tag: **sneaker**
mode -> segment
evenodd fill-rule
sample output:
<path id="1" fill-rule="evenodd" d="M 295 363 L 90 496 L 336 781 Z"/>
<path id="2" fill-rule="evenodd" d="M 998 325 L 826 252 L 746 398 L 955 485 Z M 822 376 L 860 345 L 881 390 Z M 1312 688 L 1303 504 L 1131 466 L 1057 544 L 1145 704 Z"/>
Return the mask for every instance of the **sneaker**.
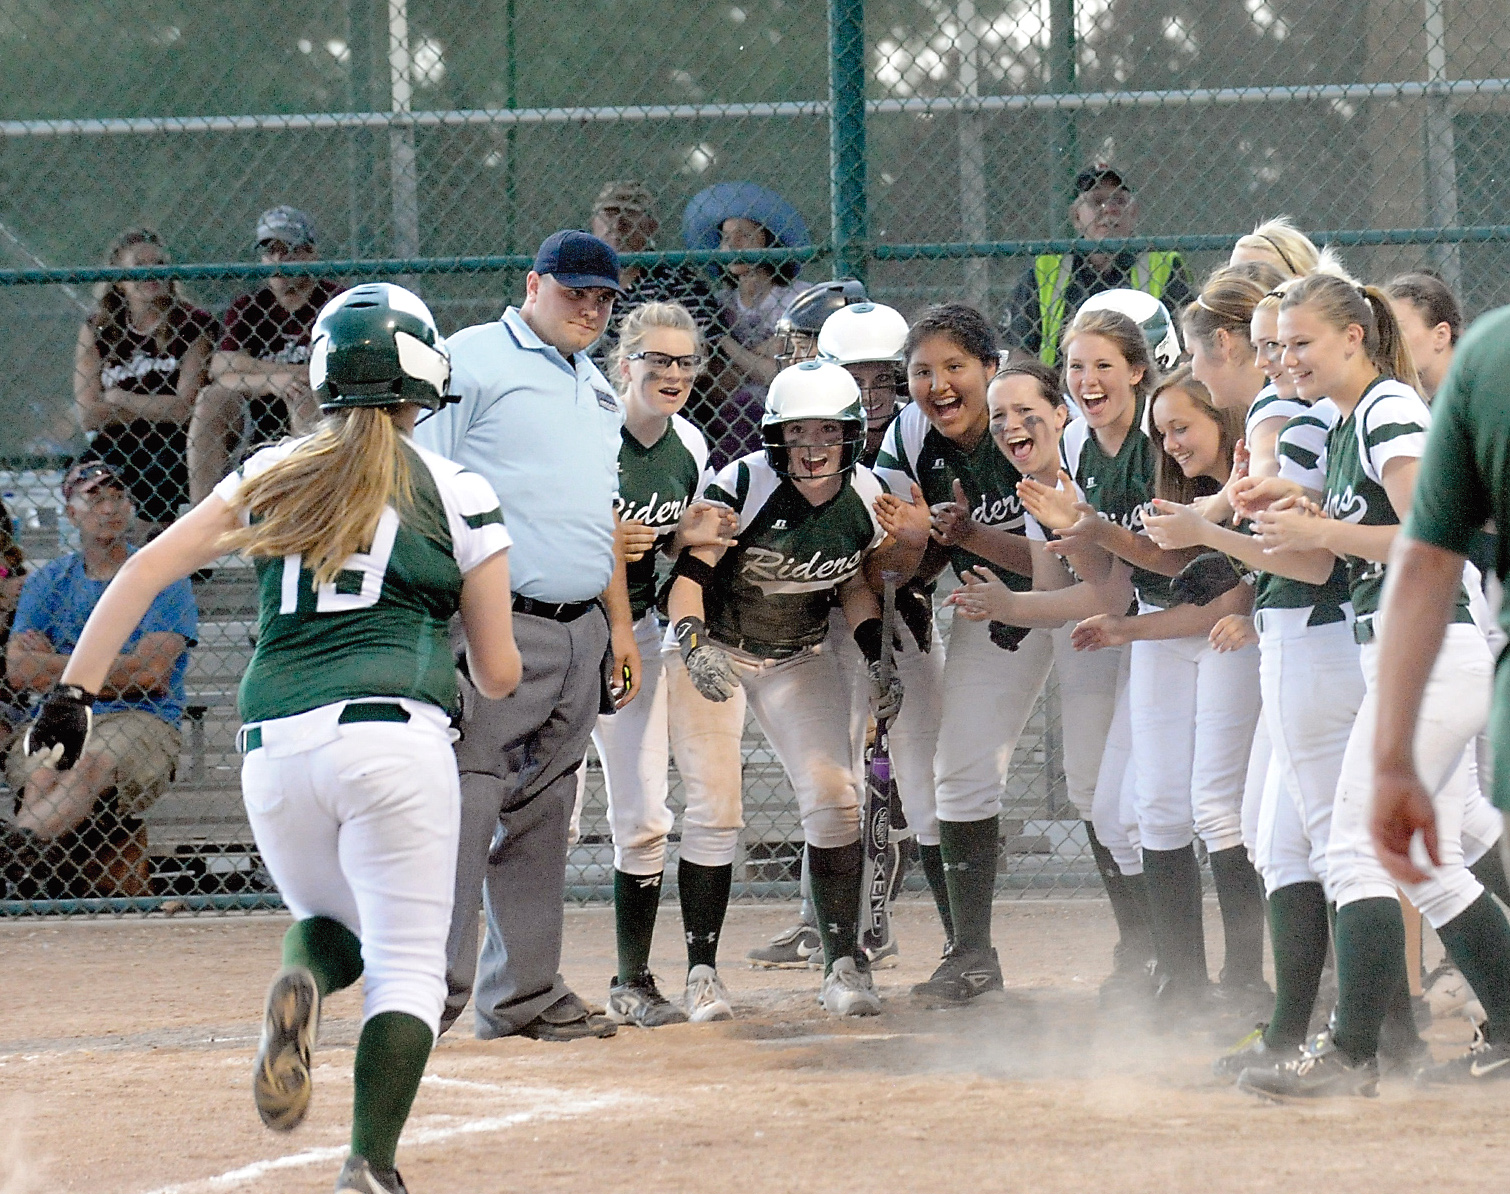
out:
<path id="1" fill-rule="evenodd" d="M 1263 1039 L 1267 1024 L 1259 1024 L 1230 1051 L 1212 1063 L 1212 1070 L 1215 1076 L 1222 1079 L 1235 1081 L 1248 1068 L 1276 1068 L 1295 1058 L 1298 1050 L 1290 1049 L 1271 1049 Z"/>
<path id="2" fill-rule="evenodd" d="M 627 982 L 611 981 L 606 1011 L 607 1017 L 619 1024 L 631 1024 L 639 1027 L 650 1028 L 687 1021 L 687 1015 L 660 992 L 654 977 L 648 971 Z"/>
<path id="3" fill-rule="evenodd" d="M 930 979 L 913 987 L 911 994 L 929 1009 L 975 1006 L 1006 1002 L 1004 985 L 996 949 L 987 950 L 956 950 L 946 955 Z"/>
<path id="4" fill-rule="evenodd" d="M 1445 1018 L 1462 1010 L 1472 997 L 1472 990 L 1457 967 L 1449 961 L 1445 961 L 1426 976 L 1424 984 L 1424 996 L 1435 1018 Z"/>
<path id="5" fill-rule="evenodd" d="M 884 968 L 892 968 L 898 965 L 899 955 L 899 946 L 895 936 L 891 935 L 879 949 L 874 950 L 866 949 L 864 952 L 871 969 Z M 822 956 L 820 951 L 819 958 Z"/>
<path id="6" fill-rule="evenodd" d="M 838 959 L 823 981 L 818 1001 L 829 1013 L 840 1016 L 862 1016 L 875 1015 L 881 1012 L 881 1002 L 875 991 L 868 963 L 863 965 L 854 958 L 845 956 Z"/>
<path id="7" fill-rule="evenodd" d="M 1237 1080 L 1237 1089 L 1276 1101 L 1300 1101 L 1336 1097 L 1378 1097 L 1379 1067 L 1375 1057 L 1355 1062 L 1329 1041 L 1320 1051 L 1306 1053 L 1277 1067 L 1251 1067 L 1244 1070 Z"/>
<path id="8" fill-rule="evenodd" d="M 800 922 L 773 937 L 768 945 L 748 951 L 747 957 L 753 967 L 797 969 L 804 968 L 823 968 L 824 960 L 821 939 L 815 927 Z"/>
<path id="9" fill-rule="evenodd" d="M 696 1023 L 729 1020 L 733 1018 L 731 1005 L 728 994 L 715 969 L 704 964 L 698 964 L 688 971 L 683 1006 L 689 1021 Z"/>
<path id="10" fill-rule="evenodd" d="M 362 1156 L 349 1156 L 342 1169 L 335 1187 L 336 1194 L 346 1191 L 358 1192 L 362 1194 L 407 1194 L 407 1190 L 396 1168 L 386 1171 L 375 1168 Z"/>
<path id="11" fill-rule="evenodd" d="M 1474 1039 L 1467 1053 L 1444 1063 L 1422 1067 L 1416 1074 L 1416 1080 L 1422 1084 L 1437 1085 L 1475 1085 L 1510 1080 L 1510 1046 L 1494 1043 L 1489 1040 L 1483 1026 L 1476 1026 Z"/>
<path id="12" fill-rule="evenodd" d="M 277 974 L 266 997 L 264 1024 L 254 1064 L 253 1089 L 255 1105 L 265 1126 L 284 1133 L 295 1128 L 305 1119 L 311 1095 L 311 1054 L 318 1028 L 320 998 L 314 977 L 306 967 L 290 967 Z"/>
<path id="13" fill-rule="evenodd" d="M 1213 1008 L 1219 1014 L 1231 1015 L 1251 1022 L 1256 1017 L 1273 1015 L 1276 995 L 1266 982 L 1260 979 L 1248 982 L 1220 981 L 1211 988 L 1210 995 Z"/>

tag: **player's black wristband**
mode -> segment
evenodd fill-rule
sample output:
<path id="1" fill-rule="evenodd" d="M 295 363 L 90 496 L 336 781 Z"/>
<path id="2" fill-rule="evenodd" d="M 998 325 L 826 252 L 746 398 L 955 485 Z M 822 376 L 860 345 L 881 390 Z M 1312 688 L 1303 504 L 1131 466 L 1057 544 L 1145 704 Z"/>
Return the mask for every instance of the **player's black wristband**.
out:
<path id="1" fill-rule="evenodd" d="M 703 619 L 692 615 L 688 615 L 679 620 L 675 627 L 675 633 L 684 663 L 694 651 L 701 643 L 706 632 Z"/>
<path id="2" fill-rule="evenodd" d="M 1171 592 L 1178 603 L 1205 606 L 1240 583 L 1241 579 L 1229 558 L 1220 552 L 1208 552 L 1190 561 L 1172 581 Z"/>
<path id="3" fill-rule="evenodd" d="M 684 549 L 679 554 L 671 572 L 672 577 L 684 576 L 701 587 L 706 588 L 714 578 L 714 568 L 693 554 L 690 549 Z"/>
<path id="4" fill-rule="evenodd" d="M 874 663 L 880 660 L 882 645 L 882 623 L 880 618 L 873 617 L 863 621 L 853 629 L 853 639 L 868 663 Z"/>
<path id="5" fill-rule="evenodd" d="M 46 695 L 43 701 L 57 698 L 76 703 L 91 706 L 99 700 L 98 695 L 89 692 L 78 685 L 58 683 Z"/>
<path id="6" fill-rule="evenodd" d="M 992 620 L 988 625 L 988 635 L 992 643 L 999 648 L 1008 651 L 1016 651 L 1022 642 L 1030 632 L 1029 628 L 1015 626 Z"/>

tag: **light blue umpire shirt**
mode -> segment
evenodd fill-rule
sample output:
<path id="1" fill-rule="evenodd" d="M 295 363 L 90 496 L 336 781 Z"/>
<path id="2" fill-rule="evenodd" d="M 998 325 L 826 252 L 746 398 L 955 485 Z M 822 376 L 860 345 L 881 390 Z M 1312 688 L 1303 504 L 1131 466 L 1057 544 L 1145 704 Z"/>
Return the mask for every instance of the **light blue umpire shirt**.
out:
<path id="1" fill-rule="evenodd" d="M 624 413 L 611 385 L 583 351 L 569 359 L 541 340 L 512 305 L 498 321 L 462 329 L 446 340 L 453 360 L 451 388 L 461 399 L 421 421 L 415 429 L 414 440 L 487 479 L 497 493 L 513 544 L 509 552 L 511 587 L 516 594 L 547 602 L 583 602 L 599 596 L 608 586 L 614 569 L 612 506 L 618 490 L 618 457 Z"/>

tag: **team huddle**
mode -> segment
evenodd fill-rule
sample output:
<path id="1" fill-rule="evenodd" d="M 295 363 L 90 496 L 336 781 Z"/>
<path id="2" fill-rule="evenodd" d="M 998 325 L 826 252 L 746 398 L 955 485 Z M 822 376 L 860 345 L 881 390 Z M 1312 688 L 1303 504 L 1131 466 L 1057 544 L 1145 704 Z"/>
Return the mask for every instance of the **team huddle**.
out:
<path id="1" fill-rule="evenodd" d="M 1083 302 L 1036 358 L 1001 353 L 992 323 L 963 303 L 928 306 L 911 323 L 848 280 L 803 291 L 777 327 L 783 346 L 759 423 L 763 447 L 711 472 L 707 439 L 682 413 L 707 354 L 696 321 L 676 302 L 648 302 L 625 315 L 605 373 L 567 353 L 555 358 L 588 396 L 582 417 L 620 426 L 613 543 L 633 634 L 591 644 L 611 666 L 593 736 L 608 784 L 618 960 L 606 1017 L 639 1028 L 733 1017 L 718 955 L 742 826 L 741 737 L 752 713 L 795 792 L 804 838 L 802 920 L 749 956 L 754 965 L 819 968 L 818 1003 L 839 1018 L 884 1013 L 872 974 L 900 952 L 883 906 L 918 862 L 948 943 L 934 974 L 910 993 L 928 1010 L 998 1005 L 1009 998 L 991 924 L 1004 788 L 1016 744 L 1052 671 L 1061 693 L 1065 778 L 1119 929 L 1101 1006 L 1175 1029 L 1191 1024 L 1260 1027 L 1214 1064 L 1241 1089 L 1278 1100 L 1376 1094 L 1382 1070 L 1437 1084 L 1510 1078 L 1510 926 L 1493 896 L 1510 903 L 1484 736 L 1500 634 L 1479 567 L 1461 566 L 1438 652 L 1424 663 L 1413 758 L 1429 802 L 1431 864 L 1409 870 L 1374 844 L 1375 737 L 1393 633 L 1390 554 L 1411 507 L 1432 417 L 1440 282 L 1424 274 L 1364 287 L 1284 220 L 1247 235 L 1177 318 L 1149 293 L 1110 289 Z M 394 1151 L 431 1047 L 472 991 L 479 892 L 490 916 L 476 992 L 482 1017 L 501 898 L 484 873 L 522 832 L 499 795 L 469 841 L 469 804 L 490 714 L 531 675 L 528 619 L 564 627 L 590 603 L 522 598 L 509 550 L 525 536 L 486 479 L 452 460 L 453 361 L 482 329 L 443 341 L 425 304 L 399 286 L 365 284 L 331 298 L 315 324 L 310 379 L 326 419 L 315 434 L 263 449 L 127 564 L 100 603 L 27 744 L 63 768 L 78 758 L 109 661 L 159 589 L 234 548 L 256 561 L 262 609 L 256 653 L 241 693 L 244 797 L 259 848 L 295 919 L 268 1001 L 253 1090 L 264 1123 L 285 1131 L 304 1119 L 321 999 L 365 976 L 351 1153 L 336 1189 L 401 1192 Z M 1437 933 L 1483 1016 L 1472 1050 L 1438 1065 L 1417 1032 L 1400 892 Z M 685 791 L 676 876 L 688 956 L 682 998 L 664 996 L 649 966 L 669 837 L 668 770 L 673 758 Z M 877 850 L 861 837 L 869 749 L 888 748 L 898 827 Z M 1203 933 L 1202 856 L 1215 884 L 1226 950 L 1213 982 Z M 529 303 L 549 284 L 579 302 L 598 284 L 536 268 Z M 1479 535 L 1437 501 L 1430 523 L 1454 544 Z M 580 786 L 580 768 L 562 767 L 548 782 Z M 1264 978 L 1267 920 L 1275 986 Z"/>

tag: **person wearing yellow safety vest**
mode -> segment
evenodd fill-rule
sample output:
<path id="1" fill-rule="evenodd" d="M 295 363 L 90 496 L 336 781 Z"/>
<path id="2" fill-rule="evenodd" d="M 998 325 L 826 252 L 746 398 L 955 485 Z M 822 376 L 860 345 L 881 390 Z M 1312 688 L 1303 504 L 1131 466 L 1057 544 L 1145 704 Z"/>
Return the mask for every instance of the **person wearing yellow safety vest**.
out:
<path id="1" fill-rule="evenodd" d="M 1003 346 L 1014 360 L 1036 357 L 1051 365 L 1057 363 L 1060 337 L 1084 299 L 1107 290 L 1125 288 L 1140 290 L 1161 299 L 1169 310 L 1178 312 L 1194 298 L 1187 268 L 1177 252 L 1123 250 L 1116 253 L 1041 254 L 1021 276 L 1013 291 L 1002 330 Z M 1100 161 L 1080 171 L 1075 178 L 1075 198 L 1069 213 L 1078 236 L 1091 241 L 1134 236 L 1139 206 L 1121 171 Z"/>

